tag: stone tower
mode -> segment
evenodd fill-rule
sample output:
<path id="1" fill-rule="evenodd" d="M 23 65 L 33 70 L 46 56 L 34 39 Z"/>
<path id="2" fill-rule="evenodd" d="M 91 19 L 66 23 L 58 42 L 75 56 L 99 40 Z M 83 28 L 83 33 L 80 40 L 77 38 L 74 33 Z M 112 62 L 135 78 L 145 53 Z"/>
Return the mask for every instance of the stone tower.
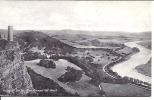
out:
<path id="1" fill-rule="evenodd" d="M 13 26 L 8 26 L 8 41 L 13 41 Z"/>

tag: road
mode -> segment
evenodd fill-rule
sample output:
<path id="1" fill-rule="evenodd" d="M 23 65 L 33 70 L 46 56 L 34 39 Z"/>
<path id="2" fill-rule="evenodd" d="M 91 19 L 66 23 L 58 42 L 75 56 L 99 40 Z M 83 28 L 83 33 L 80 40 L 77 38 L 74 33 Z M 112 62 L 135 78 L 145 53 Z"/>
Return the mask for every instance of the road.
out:
<path id="1" fill-rule="evenodd" d="M 105 64 L 107 65 L 103 66 L 103 72 L 104 72 L 109 76 L 112 78 L 116 79 L 118 78 L 114 75 L 108 72 L 108 67 L 110 67 L 110 65 L 109 64 Z M 111 62 L 115 64 L 116 63 L 123 58 L 121 57 L 120 56 L 117 60 L 113 62 Z M 111 63 L 110 62 L 110 64 L 111 64 Z"/>

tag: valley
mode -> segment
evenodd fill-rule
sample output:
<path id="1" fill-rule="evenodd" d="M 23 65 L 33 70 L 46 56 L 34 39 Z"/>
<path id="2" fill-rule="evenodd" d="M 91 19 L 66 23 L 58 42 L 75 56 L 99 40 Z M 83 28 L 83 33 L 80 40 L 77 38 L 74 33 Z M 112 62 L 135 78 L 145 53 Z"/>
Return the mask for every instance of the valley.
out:
<path id="1" fill-rule="evenodd" d="M 146 43 L 142 43 L 150 39 L 150 35 L 144 36 L 148 33 L 142 33 L 142 35 L 135 34 L 134 36 L 117 34 L 112 33 L 105 33 L 105 35 L 97 35 L 101 32 L 96 33 L 96 35 L 74 34 L 70 35 L 70 31 L 68 30 L 58 34 L 58 31 L 53 33 L 49 35 L 52 31 L 16 31 L 15 33 L 14 39 L 18 44 L 21 52 L 20 53 L 25 66 L 31 78 L 35 94 L 28 94 L 35 96 L 142 96 L 145 91 L 148 91 L 144 96 L 150 96 L 151 92 L 151 83 L 141 79 L 145 78 L 141 76 L 141 78 L 136 78 L 125 75 L 119 73 L 125 73 L 124 67 L 129 68 L 131 66 L 123 66 L 116 68 L 119 64 L 125 63 L 131 59 L 134 55 L 140 54 L 141 50 L 136 46 L 132 47 L 126 44 L 130 42 L 137 41 L 142 41 L 140 44 L 146 47 Z M 142 74 L 145 67 L 136 68 L 136 64 L 131 70 L 138 70 L 138 72 Z M 136 89 L 133 94 L 125 92 L 133 89 L 132 88 Z M 48 81 L 54 86 L 50 86 L 47 82 Z M 115 93 L 116 89 L 120 89 L 120 91 Z M 150 45 L 148 41 L 148 50 Z M 150 49 L 148 52 L 150 55 Z M 149 76 L 149 81 L 151 78 Z"/>
<path id="2" fill-rule="evenodd" d="M 59 46 L 60 53 L 57 49 L 56 53 L 54 52 L 45 52 L 46 48 L 40 49 L 36 46 L 37 47 L 33 46 L 32 49 L 28 49 L 33 52 L 36 52 L 45 56 L 47 56 L 42 59 L 52 59 L 55 64 L 56 64 L 56 68 L 55 69 L 49 68 L 43 68 L 38 66 L 37 64 L 40 60 L 35 60 L 25 61 L 26 66 L 31 68 L 37 73 L 45 77 L 47 77 L 56 81 L 61 86 L 65 89 L 70 89 L 76 93 L 80 96 L 108 96 L 108 90 L 104 90 L 104 86 L 102 84 L 116 84 L 120 86 L 119 89 L 124 86 L 125 87 L 127 87 L 127 84 L 132 83 L 131 80 L 124 79 L 120 76 L 119 72 L 115 72 L 111 70 L 111 67 L 118 63 L 123 62 L 130 59 L 131 56 L 141 51 L 137 48 L 128 46 L 123 44 L 124 43 L 132 41 L 131 39 L 120 42 L 122 38 L 120 38 L 118 43 L 118 39 L 114 39 L 116 40 L 116 42 L 112 41 L 107 41 L 107 39 L 98 39 L 97 41 L 96 37 L 94 37 L 89 40 L 89 37 L 87 40 L 85 37 L 83 38 L 85 43 L 81 45 L 81 40 L 80 42 L 71 40 L 71 42 L 69 38 L 64 40 L 59 38 L 60 41 L 71 46 L 69 52 L 61 52 L 61 47 Z M 60 82 L 58 79 L 68 71 L 66 70 L 68 66 L 73 68 L 77 70 L 77 69 L 82 71 L 83 72 L 82 76 L 78 81 L 70 82 L 68 81 L 64 82 Z M 136 93 L 137 96 L 144 95 L 142 94 L 144 90 L 144 89 L 139 90 L 141 91 L 134 92 L 134 96 Z M 125 95 L 129 96 L 133 96 L 132 94 L 127 94 L 123 95 L 119 93 L 120 94 L 114 94 L 111 92 L 112 96 L 125 96 Z M 131 89 L 129 87 L 140 88 L 133 85 L 131 85 L 126 89 Z M 103 87 L 100 91 L 99 85 Z M 113 88 L 112 86 L 113 90 L 109 90 L 114 92 L 114 86 Z M 82 36 L 81 34 L 79 38 L 83 37 Z M 39 55 L 37 59 L 40 59 Z M 33 49 L 33 48 L 37 48 L 38 49 Z M 136 41 L 138 40 L 140 39 L 136 39 Z M 108 86 L 110 89 L 110 85 Z M 65 36 L 62 37 L 65 38 Z M 150 91 L 148 90 L 150 94 Z M 106 40 L 105 42 L 103 41 Z M 43 74 L 46 73 L 45 75 Z M 134 83 L 137 84 L 139 83 Z"/>

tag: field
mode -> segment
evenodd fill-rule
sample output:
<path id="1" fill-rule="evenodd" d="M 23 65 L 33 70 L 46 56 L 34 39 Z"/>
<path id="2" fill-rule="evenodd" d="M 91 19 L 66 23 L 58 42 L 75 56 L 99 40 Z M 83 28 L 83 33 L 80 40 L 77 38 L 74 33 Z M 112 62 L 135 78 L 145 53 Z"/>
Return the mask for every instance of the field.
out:
<path id="1" fill-rule="evenodd" d="M 138 97 L 143 97 L 150 96 L 151 95 L 151 91 L 149 90 L 144 89 L 140 87 L 135 86 L 130 84 L 114 84 L 106 83 L 102 83 L 101 85 L 106 94 L 106 96 L 111 97 L 119 97 L 117 96 L 124 97 L 135 97 L 133 96 Z"/>
<path id="2" fill-rule="evenodd" d="M 69 66 L 75 69 L 80 70 L 82 69 L 73 64 L 65 60 L 61 59 L 57 60 L 59 61 L 54 61 L 56 64 L 56 69 L 49 68 L 45 68 L 41 66 L 37 65 L 38 61 L 39 63 L 39 58 L 38 60 L 28 61 L 25 62 L 25 66 L 26 66 L 32 70 L 36 73 L 42 76 L 43 77 L 48 78 L 49 81 L 50 79 L 55 81 L 60 86 L 64 88 L 64 90 L 72 94 L 76 92 L 81 96 L 102 96 L 98 93 L 100 92 L 98 87 L 94 86 L 94 85 L 89 83 L 89 80 L 92 79 L 84 74 L 82 76 L 80 80 L 75 82 L 68 82 L 64 83 L 59 81 L 58 79 L 57 81 L 57 78 L 64 74 L 66 71 L 67 66 Z M 37 83 L 37 81 L 40 81 L 36 79 L 34 80 L 33 81 Z"/>
<path id="3" fill-rule="evenodd" d="M 150 59 L 147 63 L 136 67 L 136 70 L 140 73 L 145 75 L 151 77 L 151 61 Z"/>

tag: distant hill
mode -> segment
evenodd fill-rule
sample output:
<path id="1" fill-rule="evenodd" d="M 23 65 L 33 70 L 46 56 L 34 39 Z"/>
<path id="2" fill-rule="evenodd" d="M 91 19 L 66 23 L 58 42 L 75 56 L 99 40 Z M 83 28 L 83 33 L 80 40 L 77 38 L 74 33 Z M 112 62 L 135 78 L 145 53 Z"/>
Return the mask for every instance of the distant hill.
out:
<path id="1" fill-rule="evenodd" d="M 112 36 L 126 35 L 127 36 L 131 34 L 132 36 L 132 34 L 137 35 L 142 35 L 140 36 L 145 35 L 149 35 L 152 33 L 150 31 L 140 32 L 130 32 L 116 31 L 92 31 L 80 30 L 76 30 L 67 29 L 63 30 L 38 30 L 40 31 L 50 35 L 61 34 L 61 35 L 64 34 L 79 34 L 86 35 L 90 35 L 95 36 L 93 35 L 100 36 L 105 36 L 103 35 L 108 36 L 114 35 Z"/>
<path id="2" fill-rule="evenodd" d="M 71 37 L 77 37 L 75 36 L 80 37 L 97 37 L 102 38 L 100 37 L 106 36 L 110 37 L 115 36 L 119 37 L 120 36 L 124 37 L 141 38 L 151 38 L 151 33 L 150 31 L 144 32 L 129 32 L 115 31 L 116 32 L 112 31 L 92 31 L 80 30 L 76 30 L 66 29 L 64 30 L 38 30 L 35 32 L 41 32 L 50 36 L 55 37 L 61 37 L 65 36 L 66 38 L 66 36 Z M 14 35 L 19 34 L 25 32 L 35 31 L 33 30 L 14 30 Z M 3 29 L 0 29 L 0 33 L 2 32 L 7 34 L 7 30 Z"/>
<path id="3" fill-rule="evenodd" d="M 79 41 L 81 40 L 94 38 L 105 39 L 113 39 L 113 38 L 117 39 L 121 40 L 119 39 L 125 39 L 123 38 L 127 39 L 140 40 L 138 39 L 143 40 L 151 40 L 151 33 L 150 31 L 148 32 L 149 31 L 145 32 L 128 32 L 114 31 L 116 32 L 112 31 L 92 31 L 76 30 L 39 30 L 42 32 L 48 35 L 58 39 L 67 40 Z"/>
<path id="4" fill-rule="evenodd" d="M 52 50 L 54 46 L 56 48 L 58 47 L 61 49 L 66 48 L 63 50 L 67 50 L 69 51 L 71 50 L 67 48 L 71 48 L 71 46 L 82 44 L 91 44 L 91 41 L 97 39 L 102 41 L 103 42 L 105 41 L 114 43 L 119 42 L 121 43 L 133 41 L 151 40 L 151 32 L 124 32 L 116 31 L 118 32 L 108 31 L 92 31 L 76 30 L 72 30 L 66 29 L 68 30 L 40 30 L 36 31 L 30 30 L 14 30 L 14 36 L 15 40 L 19 41 L 21 45 L 21 43 L 22 43 L 22 47 L 26 46 L 22 42 L 26 42 L 28 43 L 27 45 L 31 43 L 29 42 L 36 42 L 32 44 L 34 45 L 39 44 L 41 47 L 45 46 L 47 50 L 52 48 Z M 7 34 L 7 30 L 0 30 L 0 32 L 3 32 Z M 17 40 L 16 38 L 20 37 L 20 40 L 19 39 Z M 23 41 L 21 41 L 20 41 L 22 38 Z M 38 39 L 38 40 L 36 39 L 37 37 Z M 46 37 L 46 41 L 45 39 Z M 28 39 L 30 40 L 27 40 Z"/>

